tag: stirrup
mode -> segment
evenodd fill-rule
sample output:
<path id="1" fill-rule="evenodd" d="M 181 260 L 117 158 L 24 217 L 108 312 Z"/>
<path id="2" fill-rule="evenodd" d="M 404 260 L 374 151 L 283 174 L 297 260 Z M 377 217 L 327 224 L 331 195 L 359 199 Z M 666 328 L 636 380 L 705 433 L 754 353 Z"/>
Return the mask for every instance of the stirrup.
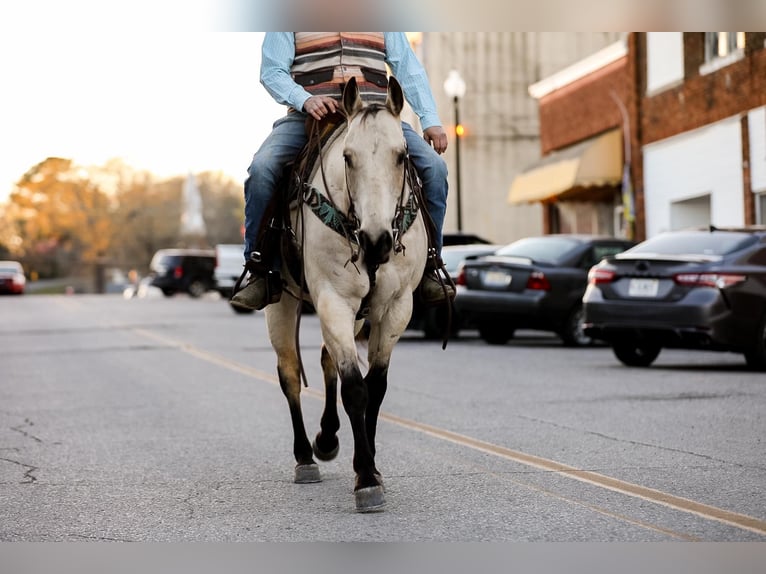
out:
<path id="1" fill-rule="evenodd" d="M 245 262 L 243 270 L 235 284 L 230 299 L 230 303 L 236 294 L 242 289 L 246 288 L 253 280 L 248 280 L 245 286 L 241 287 L 243 282 L 249 273 L 251 278 L 257 277 L 266 280 L 266 287 L 265 302 L 264 306 L 278 302 L 281 298 L 282 290 L 282 281 L 280 271 L 268 269 L 264 263 L 261 253 L 257 251 L 253 251 Z"/>

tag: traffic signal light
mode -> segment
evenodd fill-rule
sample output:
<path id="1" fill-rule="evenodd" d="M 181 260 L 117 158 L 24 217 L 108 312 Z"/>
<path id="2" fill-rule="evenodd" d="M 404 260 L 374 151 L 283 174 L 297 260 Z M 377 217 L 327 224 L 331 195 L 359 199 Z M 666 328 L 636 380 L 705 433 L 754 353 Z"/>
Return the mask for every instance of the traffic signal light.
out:
<path id="1" fill-rule="evenodd" d="M 455 133 L 457 137 L 461 137 L 464 135 L 465 131 L 464 127 L 462 124 L 458 123 L 455 127 Z"/>

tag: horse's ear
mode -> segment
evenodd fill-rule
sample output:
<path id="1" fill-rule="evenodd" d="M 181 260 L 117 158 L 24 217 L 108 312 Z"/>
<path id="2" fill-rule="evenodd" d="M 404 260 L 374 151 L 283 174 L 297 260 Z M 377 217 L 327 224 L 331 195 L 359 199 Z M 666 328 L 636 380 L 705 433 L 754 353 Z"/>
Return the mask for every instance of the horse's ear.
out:
<path id="1" fill-rule="evenodd" d="M 386 105 L 394 115 L 398 117 L 403 109 L 404 101 L 403 93 L 399 83 L 394 76 L 389 76 L 388 91 Z"/>
<path id="2" fill-rule="evenodd" d="M 346 83 L 343 93 L 343 104 L 344 110 L 348 119 L 352 117 L 362 109 L 363 105 L 359 92 L 355 76 L 353 77 Z"/>

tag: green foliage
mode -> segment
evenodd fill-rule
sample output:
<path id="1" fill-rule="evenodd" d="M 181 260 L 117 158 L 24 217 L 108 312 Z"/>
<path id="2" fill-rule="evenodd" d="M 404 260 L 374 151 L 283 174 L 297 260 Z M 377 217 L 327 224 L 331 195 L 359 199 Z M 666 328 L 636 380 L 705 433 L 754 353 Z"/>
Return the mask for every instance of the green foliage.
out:
<path id="1" fill-rule="evenodd" d="M 20 260 L 30 276 L 42 278 L 53 278 L 89 274 L 106 266 L 146 273 L 152 255 L 160 248 L 182 246 L 187 239 L 180 236 L 183 177 L 159 180 L 149 173 L 136 171 L 116 159 L 101 167 L 85 169 L 68 159 L 48 158 L 28 170 L 17 183 L 5 207 L 0 206 L 0 256 Z M 219 243 L 236 243 L 242 240 L 243 203 L 242 184 L 217 173 L 203 173 L 196 177 L 202 198 L 207 237 L 200 239 L 209 246 Z"/>

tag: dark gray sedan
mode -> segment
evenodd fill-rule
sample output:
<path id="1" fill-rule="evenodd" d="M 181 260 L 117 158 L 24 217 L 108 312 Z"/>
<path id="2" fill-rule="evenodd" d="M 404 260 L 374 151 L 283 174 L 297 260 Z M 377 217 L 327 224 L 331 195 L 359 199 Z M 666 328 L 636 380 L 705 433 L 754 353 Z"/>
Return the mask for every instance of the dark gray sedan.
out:
<path id="1" fill-rule="evenodd" d="M 515 330 L 522 328 L 543 330 L 556 332 L 567 346 L 581 346 L 591 344 L 591 338 L 582 331 L 582 298 L 586 288 L 588 270 L 604 257 L 621 252 L 633 245 L 630 241 L 614 237 L 570 234 L 558 234 L 521 239 L 498 250 L 492 255 L 465 262 L 458 275 L 455 306 L 461 317 L 477 327 L 482 338 L 490 344 L 504 344 L 512 338 Z"/>
<path id="2" fill-rule="evenodd" d="M 609 257 L 591 270 L 589 286 L 585 298 L 585 333 L 610 343 L 617 358 L 626 365 L 645 367 L 650 365 L 664 348 L 678 348 L 729 351 L 744 354 L 748 365 L 755 369 L 766 370 L 766 228 L 684 230 L 660 234 L 615 257 Z"/>

